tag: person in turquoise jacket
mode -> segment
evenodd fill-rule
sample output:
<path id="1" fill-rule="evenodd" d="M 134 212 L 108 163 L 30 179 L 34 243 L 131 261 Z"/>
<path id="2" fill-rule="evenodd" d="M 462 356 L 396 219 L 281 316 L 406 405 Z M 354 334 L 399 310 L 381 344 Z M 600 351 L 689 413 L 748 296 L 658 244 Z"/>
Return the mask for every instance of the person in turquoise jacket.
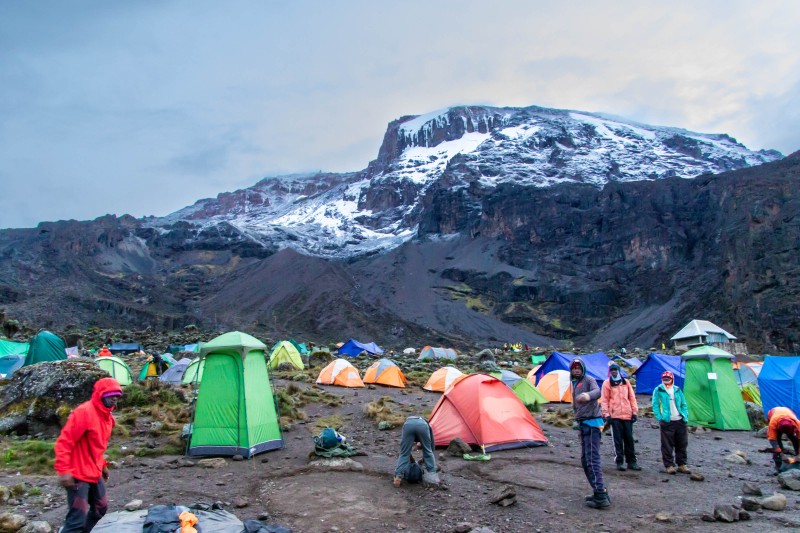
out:
<path id="1" fill-rule="evenodd" d="M 687 465 L 688 429 L 687 425 L 688 419 L 688 407 L 683 391 L 678 387 L 674 385 L 674 375 L 668 371 L 662 374 L 662 383 L 654 389 L 652 400 L 652 405 L 655 418 L 659 421 L 661 436 L 661 447 L 662 459 L 666 472 L 670 474 L 681 473 L 690 474 L 691 472 Z"/>

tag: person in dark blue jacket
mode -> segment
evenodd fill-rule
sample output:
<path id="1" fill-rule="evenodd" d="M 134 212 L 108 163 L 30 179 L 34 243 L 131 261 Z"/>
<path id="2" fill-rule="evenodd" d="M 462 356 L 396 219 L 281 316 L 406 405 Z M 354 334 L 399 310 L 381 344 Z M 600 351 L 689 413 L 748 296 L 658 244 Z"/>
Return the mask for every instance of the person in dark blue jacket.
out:
<path id="1" fill-rule="evenodd" d="M 601 391 L 595 379 L 587 375 L 584 363 L 577 358 L 571 362 L 570 369 L 572 387 L 574 418 L 581 437 L 581 462 L 587 479 L 593 490 L 593 494 L 586 497 L 586 504 L 590 507 L 598 509 L 607 509 L 611 504 L 607 490 L 604 484 L 601 465 L 600 447 L 601 435 L 604 422 L 599 402 L 601 395 Z"/>

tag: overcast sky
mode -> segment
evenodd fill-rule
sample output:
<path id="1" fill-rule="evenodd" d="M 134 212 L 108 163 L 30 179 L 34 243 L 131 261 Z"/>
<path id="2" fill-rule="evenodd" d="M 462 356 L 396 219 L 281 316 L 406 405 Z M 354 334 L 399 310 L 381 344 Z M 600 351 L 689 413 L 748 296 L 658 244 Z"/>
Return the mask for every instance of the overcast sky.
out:
<path id="1" fill-rule="evenodd" d="M 0 227 L 31 227 L 44 220 L 90 219 L 106 214 L 165 215 L 205 197 L 249 186 L 268 175 L 312 170 L 359 171 L 375 158 L 388 122 L 403 115 L 420 114 L 452 105 L 544 106 L 610 113 L 647 123 L 683 127 L 700 132 L 727 132 L 751 148 L 775 148 L 787 154 L 800 149 L 800 2 L 704 1 L 674 2 L 402 1 L 134 1 L 6 0 L 0 3 Z"/>

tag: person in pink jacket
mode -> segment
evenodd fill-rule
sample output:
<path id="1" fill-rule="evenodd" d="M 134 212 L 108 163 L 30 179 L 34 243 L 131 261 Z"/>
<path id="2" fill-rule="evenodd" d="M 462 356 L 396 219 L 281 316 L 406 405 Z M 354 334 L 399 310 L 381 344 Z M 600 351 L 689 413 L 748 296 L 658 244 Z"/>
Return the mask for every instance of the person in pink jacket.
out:
<path id="1" fill-rule="evenodd" d="M 613 438 L 616 454 L 615 458 L 617 469 L 621 471 L 627 470 L 623 463 L 627 463 L 627 468 L 636 471 L 642 470 L 637 461 L 634 444 L 633 425 L 637 420 L 638 406 L 633 388 L 627 379 L 622 377 L 619 366 L 615 363 L 609 367 L 609 378 L 603 384 L 601 392 L 601 408 L 604 419 L 611 424 Z"/>

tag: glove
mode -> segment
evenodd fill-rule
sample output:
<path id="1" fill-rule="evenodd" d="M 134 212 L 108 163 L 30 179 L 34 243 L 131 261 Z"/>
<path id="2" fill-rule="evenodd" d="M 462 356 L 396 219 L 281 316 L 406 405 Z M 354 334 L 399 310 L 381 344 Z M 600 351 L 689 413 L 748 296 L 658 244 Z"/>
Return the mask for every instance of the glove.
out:
<path id="1" fill-rule="evenodd" d="M 577 396 L 576 401 L 578 404 L 582 404 L 587 403 L 590 399 L 589 394 L 587 393 L 582 393 Z"/>
<path id="2" fill-rule="evenodd" d="M 634 414 L 633 414 L 631 419 L 632 423 L 636 423 L 638 420 L 638 415 Z"/>

